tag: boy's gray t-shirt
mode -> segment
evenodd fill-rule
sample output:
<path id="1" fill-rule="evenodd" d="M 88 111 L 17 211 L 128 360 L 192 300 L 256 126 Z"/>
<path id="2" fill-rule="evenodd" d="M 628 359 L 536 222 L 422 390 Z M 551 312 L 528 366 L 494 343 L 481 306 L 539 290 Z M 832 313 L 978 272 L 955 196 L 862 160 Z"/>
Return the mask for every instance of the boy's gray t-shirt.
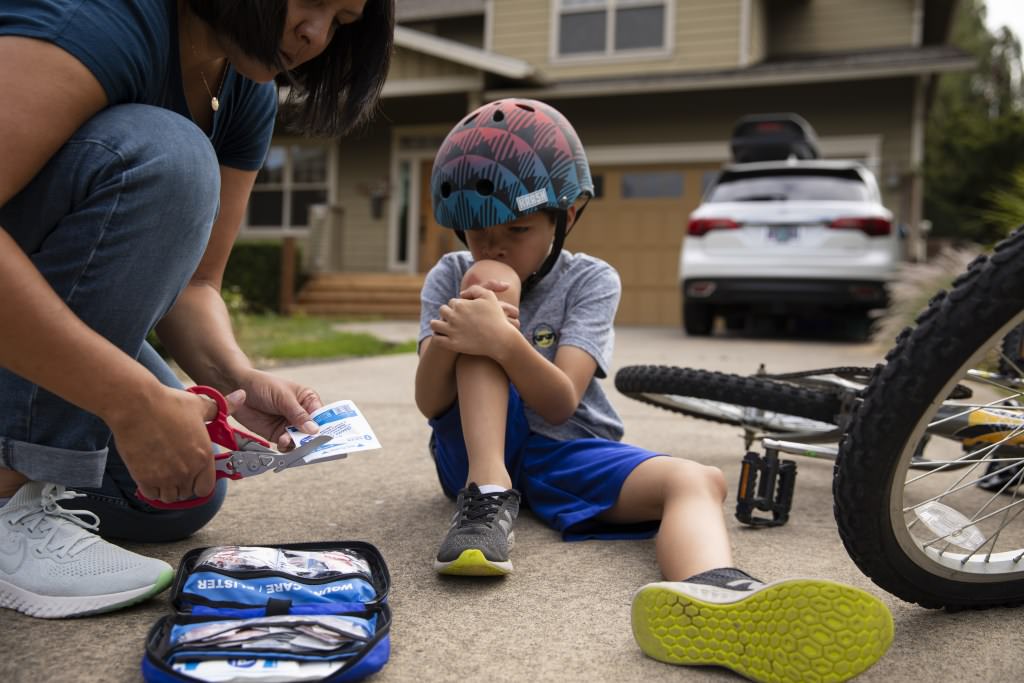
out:
<path id="1" fill-rule="evenodd" d="M 583 253 L 574 254 L 563 250 L 552 269 L 525 298 L 520 305 L 521 332 L 537 351 L 553 363 L 559 345 L 577 346 L 596 360 L 597 368 L 574 415 L 562 425 L 550 424 L 526 406 L 526 415 L 532 431 L 557 440 L 596 437 L 619 441 L 623 434 L 622 421 L 608 400 L 596 378 L 607 378 L 614 344 L 613 324 L 621 294 L 621 284 L 617 271 L 606 262 Z M 468 250 L 445 254 L 426 276 L 421 295 L 421 313 L 419 341 L 431 336 L 430 321 L 439 317 L 439 308 L 453 298 L 458 297 L 463 276 L 474 262 Z"/>

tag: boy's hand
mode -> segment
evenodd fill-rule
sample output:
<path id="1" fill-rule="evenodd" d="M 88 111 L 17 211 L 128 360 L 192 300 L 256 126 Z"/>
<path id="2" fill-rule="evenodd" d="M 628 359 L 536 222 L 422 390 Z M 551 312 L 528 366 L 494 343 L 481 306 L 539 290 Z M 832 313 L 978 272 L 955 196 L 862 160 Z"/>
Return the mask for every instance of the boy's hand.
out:
<path id="1" fill-rule="evenodd" d="M 494 357 L 510 331 L 518 336 L 518 309 L 515 323 L 511 322 L 505 309 L 493 291 L 483 287 L 473 286 L 475 298 L 453 298 L 439 309 L 440 319 L 429 322 L 435 338 L 430 342 L 452 352 Z"/>
<path id="2" fill-rule="evenodd" d="M 467 289 L 460 292 L 461 299 L 475 300 L 486 296 L 486 292 L 490 291 L 495 293 L 504 291 L 508 289 L 510 285 L 506 282 L 494 280 L 490 280 L 484 283 L 473 285 Z M 520 330 L 519 309 L 513 304 L 498 300 L 498 303 L 504 312 L 509 322 L 513 325 Z"/>

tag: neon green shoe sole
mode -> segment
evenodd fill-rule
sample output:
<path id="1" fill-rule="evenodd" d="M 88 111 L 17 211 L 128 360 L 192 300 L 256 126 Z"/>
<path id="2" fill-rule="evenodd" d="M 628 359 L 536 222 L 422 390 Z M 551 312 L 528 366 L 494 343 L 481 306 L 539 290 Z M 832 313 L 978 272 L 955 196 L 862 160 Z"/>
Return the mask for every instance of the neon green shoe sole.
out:
<path id="1" fill-rule="evenodd" d="M 449 575 L 474 576 L 497 576 L 509 574 L 513 569 L 511 561 L 489 561 L 479 549 L 466 549 L 455 560 L 448 562 L 442 562 L 435 559 L 434 568 L 439 573 Z"/>
<path id="2" fill-rule="evenodd" d="M 652 583 L 640 589 L 632 599 L 632 626 L 635 639 L 645 655 L 664 662 L 683 665 L 719 665 L 755 681 L 777 683 L 803 681 L 844 681 L 871 667 L 886 651 L 893 640 L 893 621 L 889 610 L 880 600 L 862 590 L 825 580 L 794 579 L 771 583 L 736 599 L 736 591 L 697 584 L 677 582 Z"/>

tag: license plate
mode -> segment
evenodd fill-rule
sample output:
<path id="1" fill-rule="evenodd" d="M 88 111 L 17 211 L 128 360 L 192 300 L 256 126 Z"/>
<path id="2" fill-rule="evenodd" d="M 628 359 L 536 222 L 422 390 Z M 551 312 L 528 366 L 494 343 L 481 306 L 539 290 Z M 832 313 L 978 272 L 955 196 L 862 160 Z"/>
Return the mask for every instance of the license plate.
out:
<path id="1" fill-rule="evenodd" d="M 796 239 L 798 235 L 798 226 L 769 226 L 767 234 L 769 241 L 773 241 L 783 243 Z"/>

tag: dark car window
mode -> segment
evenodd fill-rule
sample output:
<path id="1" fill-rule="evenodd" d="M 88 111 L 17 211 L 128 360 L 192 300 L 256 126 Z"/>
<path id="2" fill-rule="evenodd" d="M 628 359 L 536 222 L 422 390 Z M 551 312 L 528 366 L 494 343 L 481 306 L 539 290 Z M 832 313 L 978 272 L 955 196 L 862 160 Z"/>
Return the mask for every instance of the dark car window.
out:
<path id="1" fill-rule="evenodd" d="M 754 172 L 724 172 L 707 198 L 707 202 L 814 200 L 865 201 L 870 199 L 868 188 L 855 171 L 809 171 L 805 169 L 791 169 Z"/>

